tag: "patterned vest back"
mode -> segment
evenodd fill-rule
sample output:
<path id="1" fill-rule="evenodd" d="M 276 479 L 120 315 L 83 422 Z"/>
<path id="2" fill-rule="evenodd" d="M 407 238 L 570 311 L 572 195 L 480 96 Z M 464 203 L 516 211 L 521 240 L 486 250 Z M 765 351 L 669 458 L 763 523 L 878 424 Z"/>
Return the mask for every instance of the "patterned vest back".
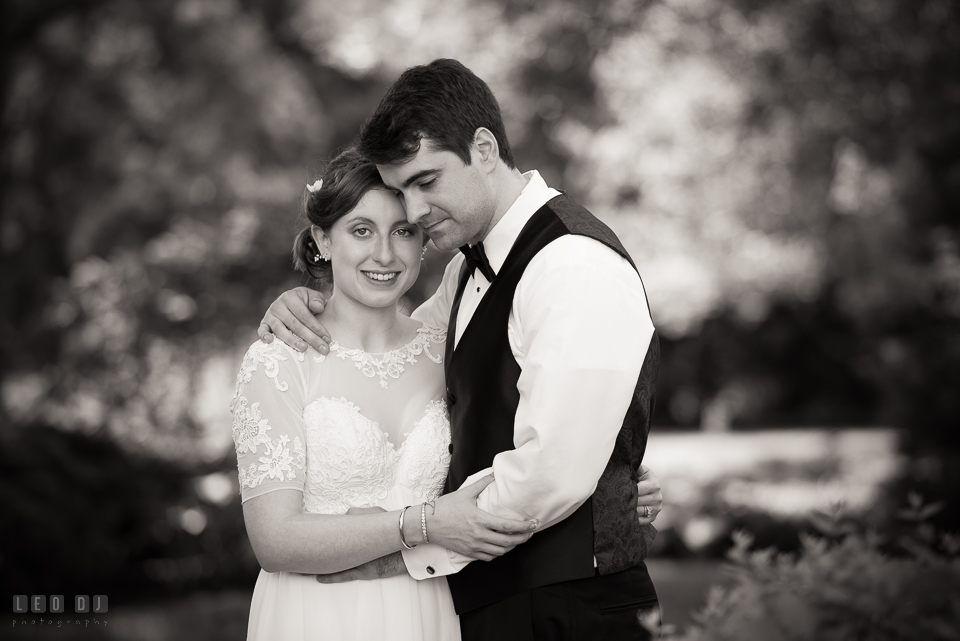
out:
<path id="1" fill-rule="evenodd" d="M 566 519 L 534 535 L 528 542 L 490 562 L 474 562 L 447 578 L 458 614 L 539 586 L 594 576 L 594 557 L 601 575 L 632 568 L 644 559 L 656 530 L 651 526 L 639 526 L 636 513 L 638 471 L 644 452 L 654 406 L 656 372 L 659 364 L 659 342 L 654 332 L 627 412 L 610 459 L 591 498 Z M 454 350 L 455 324 L 463 291 L 470 274 L 463 268 L 450 319 L 446 352 L 447 402 L 451 417 L 452 455 L 445 491 L 455 491 L 469 475 L 491 466 L 495 454 L 512 449 L 514 420 L 520 398 L 517 386 L 521 371 L 509 346 L 507 326 L 516 288 L 530 260 L 549 243 L 566 234 L 584 235 L 603 243 L 634 264 L 613 232 L 570 197 L 561 194 L 545 204 L 525 225 Z"/>

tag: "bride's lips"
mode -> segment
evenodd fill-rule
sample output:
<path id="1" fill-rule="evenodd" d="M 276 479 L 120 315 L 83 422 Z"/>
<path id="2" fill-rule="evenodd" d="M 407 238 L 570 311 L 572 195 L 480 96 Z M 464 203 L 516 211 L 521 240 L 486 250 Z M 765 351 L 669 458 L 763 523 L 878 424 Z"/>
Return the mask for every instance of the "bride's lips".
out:
<path id="1" fill-rule="evenodd" d="M 400 273 L 399 271 L 394 271 L 384 272 L 361 270 L 361 272 L 367 279 L 367 280 L 377 284 L 388 285 L 395 282 Z"/>

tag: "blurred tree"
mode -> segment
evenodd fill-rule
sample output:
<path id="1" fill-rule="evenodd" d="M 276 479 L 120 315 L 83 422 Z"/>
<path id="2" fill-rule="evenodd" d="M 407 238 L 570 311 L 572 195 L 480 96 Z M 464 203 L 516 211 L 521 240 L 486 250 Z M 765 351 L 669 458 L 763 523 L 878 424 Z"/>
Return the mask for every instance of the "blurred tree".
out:
<path id="1" fill-rule="evenodd" d="M 560 0 L 546 4 L 520 0 L 356 0 L 160 0 L 155 2 L 16 0 L 5 4 L 0 47 L 0 396 L 1 446 L 36 424 L 109 437 L 131 452 L 178 462 L 183 472 L 232 457 L 227 401 L 238 361 L 266 304 L 281 290 L 302 281 L 289 270 L 288 252 L 302 188 L 322 170 L 318 160 L 349 142 L 387 84 L 404 68 L 441 56 L 458 57 L 491 84 L 501 102 L 521 169 L 540 168 L 549 182 L 567 189 L 617 229 L 640 264 L 665 341 L 658 423 L 678 425 L 890 423 L 910 428 L 916 451 L 957 448 L 960 376 L 960 108 L 960 16 L 950 0 L 906 4 L 885 0 L 783 2 L 692 0 Z M 430 292 L 446 257 L 433 255 L 410 303 Z M 935 486 L 960 465 L 930 463 L 923 473 Z"/>
<path id="2" fill-rule="evenodd" d="M 957 445 L 960 377 L 960 309 L 957 304 L 960 279 L 957 177 L 960 173 L 960 116 L 956 80 L 960 64 L 960 17 L 952 2 L 902 3 L 868 0 L 837 7 L 827 2 L 752 2 L 728 4 L 699 0 L 680 0 L 653 5 L 637 29 L 617 35 L 593 68 L 610 111 L 610 122 L 596 130 L 563 121 L 556 130 L 576 158 L 566 178 L 589 193 L 587 200 L 622 232 L 647 277 L 655 319 L 676 345 L 665 345 L 666 402 L 662 419 L 686 423 L 726 416 L 726 423 L 888 423 L 907 427 L 922 440 Z"/>

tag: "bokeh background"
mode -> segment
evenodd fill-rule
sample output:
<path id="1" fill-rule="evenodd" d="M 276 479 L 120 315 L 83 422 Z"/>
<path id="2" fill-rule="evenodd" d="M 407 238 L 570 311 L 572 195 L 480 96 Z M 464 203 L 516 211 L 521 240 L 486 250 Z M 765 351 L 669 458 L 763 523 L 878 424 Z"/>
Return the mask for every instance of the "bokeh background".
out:
<path id="1" fill-rule="evenodd" d="M 806 531 L 839 541 L 838 523 L 855 523 L 893 541 L 918 522 L 931 549 L 952 548 L 938 533 L 960 530 L 960 13 L 950 0 L 352 0 L 11 0 L 4 3 L 0 45 L 0 422 L 0 581 L 6 594 L 108 594 L 110 624 L 96 639 L 242 639 L 257 565 L 243 529 L 228 408 L 236 372 L 264 309 L 282 290 L 305 282 L 289 265 L 300 197 L 326 157 L 349 143 L 388 85 L 404 68 L 440 57 L 458 58 L 490 84 L 500 101 L 520 169 L 538 168 L 549 184 L 567 190 L 620 233 L 644 277 L 663 348 L 657 411 L 646 461 L 662 478 L 666 502 L 651 568 L 664 601 L 664 621 L 680 635 L 707 600 L 708 586 L 736 580 L 719 569 L 730 546 L 802 551 Z M 448 256 L 433 250 L 408 303 L 414 306 L 435 286 Z M 52 631 L 18 629 L 14 638 L 55 636 Z M 738 528 L 753 534 L 752 545 L 732 536 Z M 57 630 L 57 639 L 94 633 Z"/>

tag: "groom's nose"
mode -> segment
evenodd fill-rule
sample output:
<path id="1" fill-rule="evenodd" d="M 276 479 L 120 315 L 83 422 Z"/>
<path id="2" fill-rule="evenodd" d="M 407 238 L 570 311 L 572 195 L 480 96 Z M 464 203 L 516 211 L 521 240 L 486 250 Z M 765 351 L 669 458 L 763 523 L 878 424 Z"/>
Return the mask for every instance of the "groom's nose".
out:
<path id="1" fill-rule="evenodd" d="M 430 206 L 421 199 L 416 197 L 407 199 L 405 203 L 407 219 L 410 223 L 415 224 L 430 212 Z"/>

